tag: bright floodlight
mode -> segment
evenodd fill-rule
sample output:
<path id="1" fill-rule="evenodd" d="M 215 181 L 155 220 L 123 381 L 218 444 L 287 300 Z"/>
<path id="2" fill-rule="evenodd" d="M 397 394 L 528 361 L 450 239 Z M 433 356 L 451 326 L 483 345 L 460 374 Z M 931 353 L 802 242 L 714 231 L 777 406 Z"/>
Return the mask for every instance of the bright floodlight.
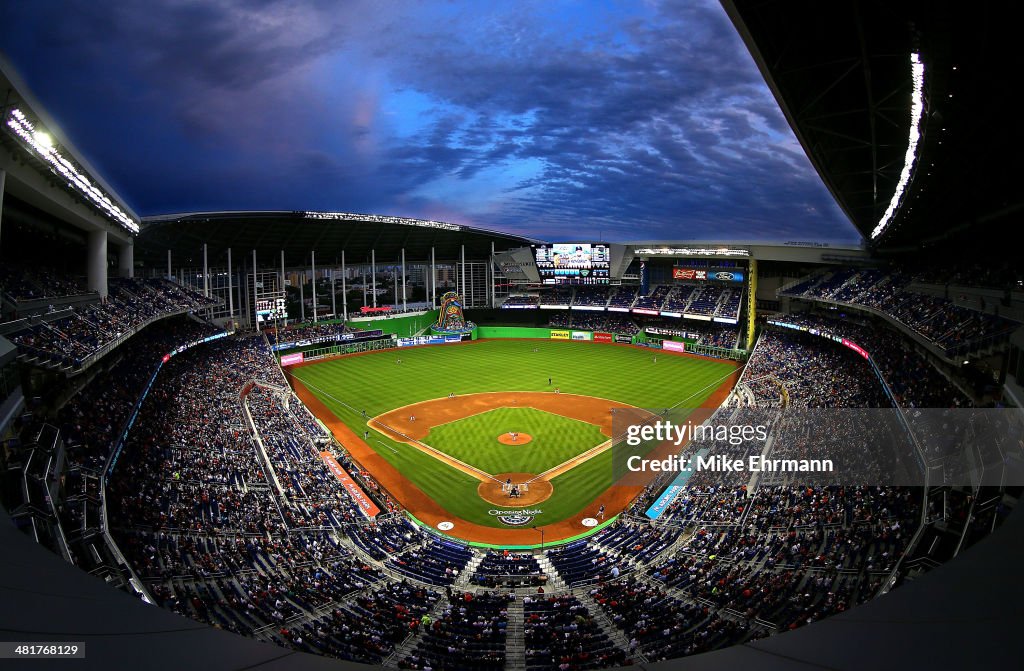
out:
<path id="1" fill-rule="evenodd" d="M 36 131 L 33 135 L 33 137 L 38 144 L 47 149 L 53 148 L 53 143 L 52 139 L 48 133 L 41 131 Z"/>
<path id="2" fill-rule="evenodd" d="M 923 99 L 924 66 L 918 54 L 913 52 L 910 56 L 913 87 L 911 102 L 911 118 L 908 147 L 903 168 L 896 188 L 888 207 L 886 211 L 872 232 L 871 239 L 877 238 L 887 228 L 899 207 L 906 188 L 911 178 L 917 157 L 917 148 L 920 137 L 920 127 L 924 112 Z"/>

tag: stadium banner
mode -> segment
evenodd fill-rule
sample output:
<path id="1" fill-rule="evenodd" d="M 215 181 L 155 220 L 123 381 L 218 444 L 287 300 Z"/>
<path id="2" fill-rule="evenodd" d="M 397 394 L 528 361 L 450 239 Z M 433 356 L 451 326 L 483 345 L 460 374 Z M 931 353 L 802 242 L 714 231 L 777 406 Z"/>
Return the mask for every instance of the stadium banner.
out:
<path id="1" fill-rule="evenodd" d="M 397 338 L 398 347 L 402 347 L 426 345 L 438 345 L 456 342 L 461 342 L 462 338 L 461 335 L 436 335 L 432 336 L 425 336 L 403 337 Z"/>
<path id="2" fill-rule="evenodd" d="M 659 310 L 643 308 L 634 308 L 631 310 L 633 313 L 647 315 L 658 316 L 660 312 Z"/>
<path id="3" fill-rule="evenodd" d="M 330 451 L 322 451 L 320 455 L 325 464 L 340 482 L 363 514 L 367 517 L 372 519 L 381 511 L 338 462 Z"/>
<path id="4" fill-rule="evenodd" d="M 571 339 L 577 341 L 584 341 L 591 340 L 592 336 L 591 332 L 587 331 L 572 331 L 571 335 Z"/>
<path id="5" fill-rule="evenodd" d="M 630 308 L 626 307 L 620 307 L 610 306 L 606 309 L 610 312 L 621 312 L 626 313 L 630 312 Z"/>
<path id="6" fill-rule="evenodd" d="M 708 315 L 703 315 L 691 313 L 686 313 L 683 315 L 685 319 L 689 319 L 703 321 L 712 321 L 712 316 Z"/>
<path id="7" fill-rule="evenodd" d="M 563 339 L 567 340 L 572 338 L 569 330 L 551 330 L 550 335 L 550 339 Z"/>
<path id="8" fill-rule="evenodd" d="M 585 311 L 605 311 L 605 306 L 583 305 L 573 305 L 570 310 Z"/>
<path id="9" fill-rule="evenodd" d="M 599 332 L 595 332 L 593 335 L 593 341 L 598 342 L 608 343 L 613 342 L 614 338 L 613 334 L 609 333 Z"/>
<path id="10" fill-rule="evenodd" d="M 870 359 L 870 356 L 867 351 L 855 343 L 847 339 L 843 339 L 842 344 L 846 347 L 852 349 L 866 359 Z"/>
<path id="11" fill-rule="evenodd" d="M 692 471 L 681 471 L 674 479 L 658 499 L 648 509 L 645 514 L 650 519 L 654 520 L 658 519 L 675 500 L 684 488 L 685 484 L 692 475 Z M 697 456 L 707 456 L 708 449 L 702 449 L 697 452 Z"/>
<path id="12" fill-rule="evenodd" d="M 300 352 L 293 354 L 285 355 L 281 357 L 280 362 L 282 366 L 288 366 L 298 364 L 304 362 L 304 353 Z"/>
<path id="13" fill-rule="evenodd" d="M 673 269 L 673 279 L 690 280 L 703 280 L 707 279 L 707 271 L 703 270 L 675 267 Z"/>
<path id="14" fill-rule="evenodd" d="M 625 334 L 615 334 L 614 338 L 614 342 L 618 343 L 627 344 L 631 344 L 633 341 L 633 337 Z"/>
<path id="15" fill-rule="evenodd" d="M 682 352 L 686 352 L 685 343 L 681 342 L 669 340 L 664 340 L 662 343 L 662 349 L 667 351 Z"/>
<path id="16" fill-rule="evenodd" d="M 738 323 L 738 320 L 734 318 L 722 317 L 714 317 L 712 321 L 719 323 L 724 323 L 734 325 Z"/>
<path id="17" fill-rule="evenodd" d="M 678 318 L 682 317 L 682 313 L 669 311 L 661 311 L 661 316 L 669 317 Z"/>
<path id="18" fill-rule="evenodd" d="M 744 280 L 744 274 L 739 271 L 712 271 L 707 274 L 707 279 L 718 281 L 741 282 Z"/>
<path id="19" fill-rule="evenodd" d="M 744 278 L 744 273 L 736 270 L 710 270 L 679 267 L 673 267 L 673 278 L 679 280 L 695 280 L 702 281 L 706 280 L 736 282 L 743 282 Z"/>

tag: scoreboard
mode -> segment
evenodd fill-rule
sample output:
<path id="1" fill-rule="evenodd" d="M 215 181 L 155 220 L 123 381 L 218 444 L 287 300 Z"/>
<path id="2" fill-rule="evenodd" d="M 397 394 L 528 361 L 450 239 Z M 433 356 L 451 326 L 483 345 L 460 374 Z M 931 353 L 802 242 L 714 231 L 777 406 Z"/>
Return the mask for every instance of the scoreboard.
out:
<path id="1" fill-rule="evenodd" d="M 533 246 L 534 256 L 541 282 L 547 285 L 600 285 L 609 283 L 610 267 L 610 254 L 608 245 L 587 243 L 554 243 Z"/>

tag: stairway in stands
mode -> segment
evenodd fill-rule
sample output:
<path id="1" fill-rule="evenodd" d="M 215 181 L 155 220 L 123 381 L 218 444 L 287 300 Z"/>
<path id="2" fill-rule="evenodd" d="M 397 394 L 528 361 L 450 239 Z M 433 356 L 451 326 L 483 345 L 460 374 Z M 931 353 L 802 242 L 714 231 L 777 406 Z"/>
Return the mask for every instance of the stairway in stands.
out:
<path id="1" fill-rule="evenodd" d="M 526 671 L 524 623 L 525 621 L 524 608 L 521 598 L 516 599 L 508 604 L 507 613 L 505 667 L 506 671 Z"/>
<path id="2" fill-rule="evenodd" d="M 413 653 L 419 644 L 430 630 L 430 627 L 419 627 L 415 633 L 406 637 L 383 662 L 382 666 L 393 668 L 397 668 L 398 663 Z M 445 610 L 449 606 L 449 602 L 446 596 L 442 595 L 428 613 L 431 621 L 435 621 L 441 617 Z"/>
<path id="3" fill-rule="evenodd" d="M 486 553 L 482 552 L 475 552 L 470 560 L 458 575 L 453 585 L 455 588 L 469 586 L 474 575 L 477 569 L 486 557 Z"/>
<path id="4" fill-rule="evenodd" d="M 566 589 L 567 585 L 546 555 L 540 554 L 535 554 L 536 558 L 541 570 L 548 578 L 545 587 L 545 591 L 562 591 Z"/>
<path id="5" fill-rule="evenodd" d="M 592 619 L 616 646 L 627 652 L 628 657 L 634 662 L 647 663 L 646 658 L 637 651 L 629 653 L 629 640 L 623 631 L 614 625 L 602 608 L 587 594 L 579 594 L 577 598 L 587 609 Z"/>

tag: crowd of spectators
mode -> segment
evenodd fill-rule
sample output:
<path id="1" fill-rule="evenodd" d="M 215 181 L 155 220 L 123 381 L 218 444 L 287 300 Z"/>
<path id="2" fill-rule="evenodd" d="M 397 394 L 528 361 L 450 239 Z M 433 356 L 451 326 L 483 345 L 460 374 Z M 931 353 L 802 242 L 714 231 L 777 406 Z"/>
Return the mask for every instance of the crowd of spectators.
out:
<path id="1" fill-rule="evenodd" d="M 641 330 L 631 318 L 615 314 L 592 312 L 565 311 L 550 314 L 549 327 L 562 329 L 571 328 L 576 329 L 620 334 L 632 336 Z"/>
<path id="2" fill-rule="evenodd" d="M 852 350 L 797 331 L 767 330 L 762 333 L 755 350 L 748 361 L 744 375 L 745 384 L 753 393 L 759 406 L 820 407 L 885 407 L 889 404 L 879 383 L 865 360 Z"/>
<path id="3" fill-rule="evenodd" d="M 344 335 L 358 332 L 358 329 L 354 329 L 342 323 L 322 323 L 307 323 L 291 325 L 279 329 L 273 328 L 265 329 L 265 333 L 269 343 L 273 345 L 280 343 L 286 343 L 302 341 L 310 341 L 317 342 L 321 340 L 328 340 L 337 338 Z"/>
<path id="4" fill-rule="evenodd" d="M 13 302 L 32 300 L 59 298 L 88 295 L 96 295 L 96 291 L 89 291 L 82 278 L 72 277 L 54 268 L 40 265 L 27 265 L 5 259 L 0 266 L 0 292 Z"/>
<path id="5" fill-rule="evenodd" d="M 902 407 L 933 408 L 966 407 L 972 404 L 970 399 L 951 382 L 949 378 L 928 361 L 927 355 L 900 334 L 885 328 L 876 328 L 866 323 L 862 324 L 847 319 L 839 319 L 807 314 L 792 314 L 778 319 L 784 322 L 829 335 L 848 339 L 866 350 L 877 366 L 893 394 L 895 402 Z"/>
<path id="6" fill-rule="evenodd" d="M 527 669 L 545 670 L 552 669 L 597 669 L 624 665 L 627 661 L 627 652 L 615 645 L 594 620 L 586 606 L 570 594 L 549 596 L 525 597 L 523 601 L 525 617 L 524 625 Z"/>
<path id="7" fill-rule="evenodd" d="M 500 670 L 505 667 L 506 633 L 508 618 L 507 607 L 509 595 L 497 592 L 473 592 L 453 593 L 449 588 L 447 597 L 448 603 L 440 617 L 434 618 L 424 628 L 423 636 L 412 653 L 398 663 L 400 669 L 462 669 L 472 671 Z"/>
<path id="8" fill-rule="evenodd" d="M 44 317 L 28 319 L 8 336 L 18 347 L 21 352 L 55 364 L 75 368 L 81 366 L 85 360 L 115 341 L 163 315 L 199 310 L 212 305 L 215 301 L 166 280 L 159 279 L 111 280 L 109 295 L 101 301 L 68 308 Z"/>
<path id="9" fill-rule="evenodd" d="M 871 308 L 888 315 L 933 343 L 951 355 L 963 351 L 973 345 L 994 338 L 1008 336 L 1018 325 L 1003 318 L 958 305 L 948 298 L 921 293 L 913 289 L 913 283 L 929 279 L 927 275 L 923 278 L 910 271 L 847 268 L 806 279 L 783 293 L 805 298 L 826 300 Z"/>

